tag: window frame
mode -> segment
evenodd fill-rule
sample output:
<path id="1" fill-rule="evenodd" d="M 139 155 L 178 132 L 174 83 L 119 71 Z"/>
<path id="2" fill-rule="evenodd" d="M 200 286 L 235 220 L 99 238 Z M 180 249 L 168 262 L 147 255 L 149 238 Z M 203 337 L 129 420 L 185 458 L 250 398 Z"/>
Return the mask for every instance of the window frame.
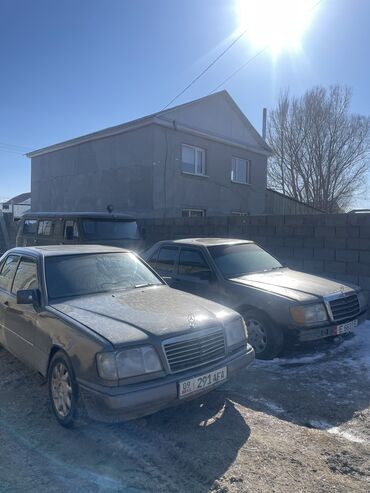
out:
<path id="1" fill-rule="evenodd" d="M 186 208 L 182 209 L 182 217 L 206 217 L 206 209 L 187 208 Z M 201 215 L 191 215 L 191 212 L 201 212 Z M 184 215 L 184 212 L 189 212 L 189 214 L 188 215 Z"/>
<path id="2" fill-rule="evenodd" d="M 165 273 L 164 276 L 167 274 L 170 275 L 177 275 L 178 271 L 178 262 L 179 258 L 180 248 L 179 246 L 164 244 L 166 245 L 161 245 L 157 253 L 157 258 L 155 264 L 155 270 L 159 269 Z M 170 271 L 162 268 L 159 266 L 158 268 L 159 256 L 162 249 L 165 249 L 176 250 L 176 255 L 174 261 L 173 267 L 174 267 L 173 271 Z M 162 276 L 162 273 L 158 275 Z M 150 267 L 154 268 L 153 266 Z"/>
<path id="3" fill-rule="evenodd" d="M 251 160 L 249 159 L 243 158 L 236 156 L 232 156 L 231 165 L 231 169 L 230 178 L 231 182 L 239 184 L 248 185 L 252 184 L 251 183 Z M 241 162 L 245 163 L 246 167 L 246 181 L 243 181 L 236 179 L 237 171 L 237 162 Z M 235 164 L 235 171 L 234 168 L 234 162 Z M 235 175 L 235 177 L 232 176 Z"/>
<path id="4" fill-rule="evenodd" d="M 15 296 L 16 296 L 17 293 L 13 291 L 14 284 L 17 273 L 20 265 L 23 260 L 29 261 L 35 265 L 36 269 L 37 284 L 38 284 L 37 288 L 32 288 L 40 290 L 40 279 L 38 270 L 38 266 L 37 259 L 33 257 L 24 255 L 21 255 L 18 262 L 12 281 L 11 286 L 10 293 Z"/>
<path id="5" fill-rule="evenodd" d="M 181 169 L 182 173 L 191 175 L 200 176 L 207 176 L 206 173 L 206 150 L 203 148 L 194 145 L 188 144 L 183 143 L 182 145 L 181 143 Z M 194 170 L 193 172 L 184 170 L 183 168 L 183 164 L 185 163 L 183 159 L 183 149 L 186 148 L 190 149 L 194 151 Z M 197 152 L 201 152 L 202 156 L 202 167 L 201 165 L 202 170 L 201 172 L 197 172 L 198 163 Z"/>
<path id="6" fill-rule="evenodd" d="M 17 263 L 12 277 L 10 281 L 9 288 L 9 289 L 0 286 L 0 291 L 4 292 L 10 295 L 14 296 L 14 293 L 12 293 L 12 289 L 14 280 L 18 267 L 21 257 L 22 256 L 18 253 L 9 253 L 5 259 L 1 266 L 0 275 L 5 265 L 8 258 L 13 257 L 17 258 Z"/>

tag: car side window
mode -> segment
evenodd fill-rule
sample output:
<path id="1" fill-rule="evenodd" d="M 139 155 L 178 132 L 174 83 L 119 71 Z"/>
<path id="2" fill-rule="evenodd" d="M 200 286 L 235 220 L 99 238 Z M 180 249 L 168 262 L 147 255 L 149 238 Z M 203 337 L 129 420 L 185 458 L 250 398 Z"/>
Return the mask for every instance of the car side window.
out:
<path id="1" fill-rule="evenodd" d="M 179 264 L 179 274 L 184 275 L 192 276 L 199 279 L 208 279 L 211 275 L 211 270 L 203 255 L 200 251 L 193 249 L 187 249 L 183 248 L 180 253 Z"/>
<path id="2" fill-rule="evenodd" d="M 38 289 L 37 263 L 32 259 L 24 257 L 19 263 L 14 279 L 12 289 L 12 293 L 16 293 L 20 290 L 33 289 Z"/>
<path id="3" fill-rule="evenodd" d="M 178 252 L 178 247 L 162 247 L 159 252 L 156 264 L 156 268 L 168 272 L 174 272 L 176 260 Z"/>
<path id="4" fill-rule="evenodd" d="M 159 251 L 160 250 L 156 249 L 149 259 L 148 258 L 147 262 L 154 270 L 156 267 L 157 259 Z"/>
<path id="5" fill-rule="evenodd" d="M 49 236 L 52 234 L 52 230 L 53 222 L 50 220 L 41 220 L 43 221 L 39 221 L 38 228 L 38 235 L 41 236 Z"/>
<path id="6" fill-rule="evenodd" d="M 9 255 L 6 259 L 0 274 L 0 289 L 7 290 L 5 291 L 10 291 L 14 275 L 18 264 L 19 256 L 13 255 Z"/>

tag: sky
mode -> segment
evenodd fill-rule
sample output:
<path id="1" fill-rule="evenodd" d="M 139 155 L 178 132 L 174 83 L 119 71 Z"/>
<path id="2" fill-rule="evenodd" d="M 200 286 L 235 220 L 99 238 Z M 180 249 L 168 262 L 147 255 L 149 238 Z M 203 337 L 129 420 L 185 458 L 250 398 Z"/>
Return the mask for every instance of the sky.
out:
<path id="1" fill-rule="evenodd" d="M 30 161 L 23 153 L 159 111 L 235 39 L 242 27 L 235 0 L 0 0 L 0 200 L 30 190 Z M 292 94 L 297 95 L 316 85 L 342 84 L 353 88 L 352 112 L 370 116 L 370 68 L 368 51 L 370 44 L 370 0 L 322 0 L 312 13 L 312 21 L 301 42 L 301 49 L 297 52 L 283 51 L 276 58 L 268 49 L 219 89 L 227 90 L 256 128 L 261 131 L 262 107 L 272 109 L 281 91 L 289 87 Z M 206 74 L 176 101 L 174 105 L 207 95 L 229 75 L 260 50 L 246 35 L 239 40 Z M 359 205 L 370 206 L 370 201 L 365 196 Z"/>

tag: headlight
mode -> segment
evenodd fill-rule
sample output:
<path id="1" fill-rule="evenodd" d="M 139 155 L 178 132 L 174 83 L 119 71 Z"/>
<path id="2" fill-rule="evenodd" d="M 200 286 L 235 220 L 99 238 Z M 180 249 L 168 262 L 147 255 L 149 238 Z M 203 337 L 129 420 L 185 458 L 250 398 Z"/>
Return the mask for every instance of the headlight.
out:
<path id="1" fill-rule="evenodd" d="M 368 297 L 365 291 L 361 291 L 357 293 L 360 307 L 360 309 L 364 309 L 368 304 Z"/>
<path id="2" fill-rule="evenodd" d="M 327 312 L 324 303 L 316 303 L 316 304 L 297 306 L 290 308 L 290 312 L 292 317 L 295 322 L 301 325 L 311 325 L 320 322 L 326 321 L 328 318 Z"/>
<path id="3" fill-rule="evenodd" d="M 109 380 L 114 380 L 157 372 L 162 370 L 162 366 L 156 351 L 153 346 L 140 346 L 142 347 L 137 347 L 114 352 L 100 353 L 97 356 L 97 362 L 98 372 L 101 378 Z"/>
<path id="4" fill-rule="evenodd" d="M 247 341 L 247 329 L 243 319 L 241 317 L 232 320 L 224 324 L 226 336 L 226 340 L 228 348 L 236 347 Z"/>

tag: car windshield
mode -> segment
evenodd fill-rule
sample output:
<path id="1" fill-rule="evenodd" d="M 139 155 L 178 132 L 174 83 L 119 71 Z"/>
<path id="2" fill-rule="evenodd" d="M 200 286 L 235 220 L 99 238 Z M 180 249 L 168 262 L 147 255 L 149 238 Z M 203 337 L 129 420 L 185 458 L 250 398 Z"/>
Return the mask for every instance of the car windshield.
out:
<path id="1" fill-rule="evenodd" d="M 252 243 L 241 243 L 243 244 L 229 245 L 221 245 L 213 246 L 208 248 L 210 253 L 221 272 L 226 278 L 231 278 L 257 272 L 263 272 L 272 270 L 282 268 L 282 264 L 267 252 L 257 245 Z"/>
<path id="2" fill-rule="evenodd" d="M 47 257 L 45 261 L 45 273 L 49 300 L 87 295 L 104 292 L 142 287 L 163 284 L 160 280 L 149 270 L 141 260 L 131 253 L 107 253 L 105 254 L 89 254 L 71 255 Z"/>
<path id="3" fill-rule="evenodd" d="M 140 238 L 137 221 L 101 219 L 84 219 L 82 222 L 82 227 L 86 240 L 90 241 L 101 240 L 111 240 L 134 239 L 138 239 Z"/>

